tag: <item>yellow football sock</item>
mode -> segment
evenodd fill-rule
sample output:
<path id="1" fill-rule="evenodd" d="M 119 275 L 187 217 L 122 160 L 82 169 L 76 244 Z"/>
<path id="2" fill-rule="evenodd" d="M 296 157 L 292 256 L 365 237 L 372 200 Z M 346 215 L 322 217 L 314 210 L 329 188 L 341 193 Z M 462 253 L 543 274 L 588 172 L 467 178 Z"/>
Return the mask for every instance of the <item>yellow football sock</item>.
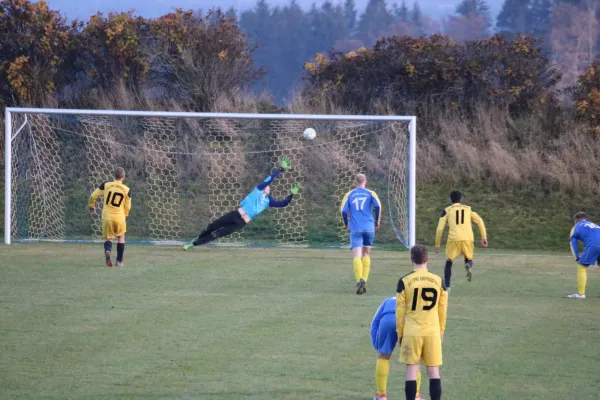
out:
<path id="1" fill-rule="evenodd" d="M 421 373 L 422 372 L 418 371 L 416 382 L 417 382 L 417 397 L 420 393 L 421 381 Z"/>
<path id="2" fill-rule="evenodd" d="M 386 395 L 387 389 L 387 381 L 389 373 L 389 360 L 385 359 L 377 359 L 376 368 L 376 389 L 377 395 L 381 397 Z"/>
<path id="3" fill-rule="evenodd" d="M 587 281 L 587 268 L 582 266 L 578 266 L 577 277 L 578 290 L 578 294 L 583 295 L 585 294 L 586 285 Z"/>
<path id="4" fill-rule="evenodd" d="M 363 265 L 361 259 L 362 258 L 357 257 L 353 259 L 353 263 L 355 276 L 358 283 L 362 277 L 363 279 Z"/>
<path id="5" fill-rule="evenodd" d="M 371 263 L 370 256 L 368 255 L 366 255 L 362 257 L 363 273 L 363 278 L 366 282 L 368 280 L 370 269 Z"/>

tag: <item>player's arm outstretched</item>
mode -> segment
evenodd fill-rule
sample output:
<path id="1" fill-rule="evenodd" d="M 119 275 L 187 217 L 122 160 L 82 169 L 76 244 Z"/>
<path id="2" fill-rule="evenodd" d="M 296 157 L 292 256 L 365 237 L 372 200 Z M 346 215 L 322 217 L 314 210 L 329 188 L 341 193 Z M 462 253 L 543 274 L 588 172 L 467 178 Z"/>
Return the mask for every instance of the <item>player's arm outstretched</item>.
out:
<path id="1" fill-rule="evenodd" d="M 475 212 L 473 210 L 471 213 L 471 221 L 475 223 L 478 227 L 480 232 L 482 245 L 484 248 L 488 246 L 487 235 L 487 233 L 485 225 L 482 218 Z"/>
<path id="2" fill-rule="evenodd" d="M 373 208 L 375 215 L 375 228 L 379 228 L 381 224 L 381 203 L 376 193 L 372 191 Z"/>
<path id="3" fill-rule="evenodd" d="M 377 310 L 377 311 L 372 321 L 370 329 L 370 333 L 373 347 L 377 350 L 376 344 L 377 334 L 379 328 L 381 317 L 383 312 L 384 306 L 385 301 L 384 301 Z"/>
<path id="4" fill-rule="evenodd" d="M 349 194 L 350 196 L 351 191 L 345 195 L 345 196 L 342 201 L 341 209 L 340 209 L 343 221 L 344 227 L 344 229 L 348 229 L 348 218 L 350 211 Z"/>
<path id="5" fill-rule="evenodd" d="M 131 189 L 130 189 L 127 195 L 127 198 L 124 207 L 124 214 L 127 218 L 131 209 L 132 204 L 131 197 Z"/>
<path id="6" fill-rule="evenodd" d="M 281 208 L 285 207 L 290 203 L 293 198 L 294 195 L 298 193 L 300 189 L 300 185 L 298 184 L 294 184 L 290 189 L 290 193 L 287 197 L 282 200 L 278 200 L 269 195 L 268 197 L 269 201 L 269 206 L 272 207 L 277 208 Z"/>
<path id="7" fill-rule="evenodd" d="M 580 240 L 578 232 L 577 233 L 574 226 L 571 230 L 570 237 L 570 245 L 571 251 L 576 261 L 579 261 L 579 248 L 578 241 Z"/>
<path id="8" fill-rule="evenodd" d="M 448 297 L 448 292 L 442 280 L 442 288 L 438 308 L 439 323 L 440 329 L 440 334 L 443 342 L 443 337 L 445 329 L 447 317 Z"/>
<path id="9" fill-rule="evenodd" d="M 258 190 L 262 191 L 268 186 L 276 179 L 278 175 L 286 170 L 291 170 L 291 160 L 287 157 L 283 157 L 278 168 L 273 170 L 273 172 L 263 181 L 256 186 Z"/>
<path id="10" fill-rule="evenodd" d="M 436 230 L 435 245 L 435 253 L 439 253 L 440 249 L 443 232 L 445 228 L 447 221 L 447 212 L 444 210 L 439 220 L 438 225 Z"/>
<path id="11" fill-rule="evenodd" d="M 404 283 L 401 278 L 398 283 L 397 291 L 396 296 L 396 329 L 398 337 L 398 343 L 401 344 L 404 328 L 405 323 L 406 303 L 406 292 L 404 287 Z"/>
<path id="12" fill-rule="evenodd" d="M 95 214 L 95 204 L 97 199 L 104 194 L 103 186 L 104 184 L 100 187 L 95 189 L 90 196 L 88 205 L 91 214 Z"/>

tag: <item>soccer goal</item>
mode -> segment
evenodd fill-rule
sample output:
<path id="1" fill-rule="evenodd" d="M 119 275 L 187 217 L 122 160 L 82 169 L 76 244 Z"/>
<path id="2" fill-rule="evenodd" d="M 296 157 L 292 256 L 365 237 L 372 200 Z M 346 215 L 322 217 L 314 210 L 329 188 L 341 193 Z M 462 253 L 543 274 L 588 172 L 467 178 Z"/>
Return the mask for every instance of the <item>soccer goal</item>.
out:
<path id="1" fill-rule="evenodd" d="M 243 231 L 216 243 L 251 245 L 291 245 L 332 246 L 346 245 L 349 241 L 340 216 L 340 204 L 345 193 L 353 188 L 355 173 L 366 173 L 369 188 L 375 190 L 383 203 L 382 226 L 377 233 L 375 245 L 391 245 L 399 241 L 408 248 L 415 243 L 415 191 L 416 117 L 401 116 L 198 113 L 7 108 L 5 116 L 5 244 L 15 241 L 87 241 L 101 239 L 100 217 L 91 217 L 87 204 L 90 193 L 103 182 L 111 180 L 116 165 L 126 168 L 126 183 L 132 190 L 132 209 L 127 222 L 127 240 L 152 243 L 176 243 L 191 240 L 213 219 L 238 207 L 241 199 L 269 174 L 282 156 L 292 157 L 293 170 L 283 174 L 273 183 L 271 195 L 283 199 L 294 182 L 302 185 L 301 191 L 287 208 L 268 210 L 249 224 Z M 314 140 L 305 140 L 302 133 L 308 127 L 316 129 L 317 135 Z"/>

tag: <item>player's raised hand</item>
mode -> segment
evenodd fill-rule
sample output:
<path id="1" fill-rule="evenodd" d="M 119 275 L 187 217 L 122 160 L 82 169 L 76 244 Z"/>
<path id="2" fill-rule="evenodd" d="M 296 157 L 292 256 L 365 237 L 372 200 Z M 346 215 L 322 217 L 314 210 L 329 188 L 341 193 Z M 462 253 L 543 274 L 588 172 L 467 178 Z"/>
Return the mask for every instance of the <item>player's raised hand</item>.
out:
<path id="1" fill-rule="evenodd" d="M 290 170 L 291 168 L 291 161 L 289 157 L 283 157 L 280 161 L 279 166 L 280 164 L 280 169 L 281 171 L 286 170 Z"/>
<path id="2" fill-rule="evenodd" d="M 290 193 L 294 195 L 296 195 L 299 191 L 301 187 L 300 184 L 295 183 L 290 189 Z"/>
<path id="3" fill-rule="evenodd" d="M 487 248 L 488 246 L 488 241 L 484 239 L 481 242 L 483 248 Z"/>

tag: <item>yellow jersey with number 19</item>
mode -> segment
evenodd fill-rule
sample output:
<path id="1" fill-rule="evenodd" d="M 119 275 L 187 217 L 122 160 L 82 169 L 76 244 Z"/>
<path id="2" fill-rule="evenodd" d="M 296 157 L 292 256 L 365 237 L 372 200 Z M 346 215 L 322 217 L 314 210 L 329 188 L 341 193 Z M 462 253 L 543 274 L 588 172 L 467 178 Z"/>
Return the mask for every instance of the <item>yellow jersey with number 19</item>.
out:
<path id="1" fill-rule="evenodd" d="M 116 181 L 108 182 L 108 181 L 101 184 L 91 195 L 89 201 L 89 207 L 91 208 L 95 206 L 96 199 L 101 196 L 104 196 L 102 217 L 104 218 L 127 217 L 131 208 L 131 189 L 122 183 L 122 181 Z"/>
<path id="2" fill-rule="evenodd" d="M 443 335 L 445 329 L 448 299 L 448 294 L 442 278 L 424 269 L 420 269 L 407 274 L 398 281 L 396 300 L 396 326 L 398 336 L 438 336 Z"/>

